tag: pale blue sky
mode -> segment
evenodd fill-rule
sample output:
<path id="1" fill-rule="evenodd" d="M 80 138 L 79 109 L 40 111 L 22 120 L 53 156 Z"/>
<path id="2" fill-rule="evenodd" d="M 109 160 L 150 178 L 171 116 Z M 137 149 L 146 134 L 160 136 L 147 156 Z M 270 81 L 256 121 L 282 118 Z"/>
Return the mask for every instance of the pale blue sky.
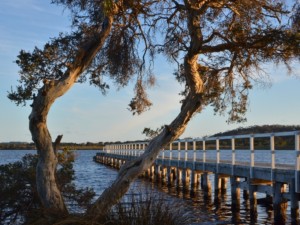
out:
<path id="1" fill-rule="evenodd" d="M 161 58 L 156 64 L 157 86 L 150 90 L 149 95 L 153 103 L 152 109 L 140 116 L 134 116 L 127 110 L 128 104 L 132 96 L 132 85 L 118 91 L 113 86 L 105 97 L 96 88 L 85 85 L 75 85 L 67 94 L 56 101 L 51 110 L 48 119 L 48 126 L 53 138 L 60 134 L 64 135 L 63 141 L 67 142 L 106 141 L 120 141 L 141 139 L 145 138 L 141 133 L 144 127 L 156 128 L 163 124 L 170 123 L 177 114 L 180 108 L 179 102 L 180 98 L 178 94 L 182 88 L 174 79 L 172 66 Z M 52 37 L 56 36 L 60 31 L 68 31 L 69 25 L 67 12 L 63 13 L 63 9 L 49 3 L 51 1 L 31 0 L 0 0 L 0 107 L 1 111 L 0 122 L 0 142 L 15 141 L 31 141 L 31 136 L 28 127 L 28 116 L 30 112 L 30 107 L 18 107 L 7 99 L 7 92 L 10 88 L 15 86 L 18 79 L 18 67 L 14 62 L 20 49 L 31 50 L 35 45 L 40 47 Z M 255 88 L 250 95 L 250 104 L 246 123 L 228 125 L 225 117 L 213 115 L 212 109 L 208 108 L 193 118 L 182 137 L 200 137 L 242 126 L 247 126 L 269 124 L 300 125 L 300 106 L 299 102 L 300 90 L 300 78 L 293 76 L 288 76 L 285 68 L 269 65 L 265 67 L 270 73 L 273 84 L 270 88 Z M 300 71 L 299 66 L 295 68 L 295 73 L 300 77 Z"/>

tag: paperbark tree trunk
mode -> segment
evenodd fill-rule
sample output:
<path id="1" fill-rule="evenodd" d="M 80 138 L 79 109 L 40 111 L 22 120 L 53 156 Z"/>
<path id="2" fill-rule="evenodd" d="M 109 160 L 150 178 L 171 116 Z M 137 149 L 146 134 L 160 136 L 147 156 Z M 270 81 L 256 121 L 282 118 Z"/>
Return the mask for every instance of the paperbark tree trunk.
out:
<path id="1" fill-rule="evenodd" d="M 200 29 L 200 19 L 195 9 L 195 13 L 189 16 L 188 22 L 191 38 L 191 42 L 190 47 L 184 59 L 184 66 L 186 81 L 189 87 L 189 93 L 188 95 L 182 104 L 181 111 L 169 126 L 165 126 L 164 130 L 150 142 L 143 155 L 136 159 L 126 163 L 121 168 L 116 179 L 111 186 L 107 188 L 88 211 L 87 215 L 92 219 L 96 219 L 105 215 L 110 208 L 117 203 L 127 191 L 132 181 L 140 174 L 152 165 L 160 151 L 169 143 L 177 139 L 184 131 L 188 123 L 194 114 L 201 109 L 201 101 L 203 90 L 203 82 L 198 71 L 198 63 L 199 49 L 201 45 L 199 42 L 201 34 Z"/>
<path id="2" fill-rule="evenodd" d="M 51 136 L 47 127 L 47 116 L 51 106 L 57 98 L 65 94 L 73 85 L 82 72 L 88 67 L 98 51 L 101 49 L 105 41 L 111 30 L 113 20 L 113 16 L 107 16 L 104 21 L 100 30 L 91 36 L 90 40 L 85 42 L 82 46 L 79 46 L 79 50 L 74 62 L 65 73 L 63 77 L 59 80 L 45 80 L 44 85 L 39 91 L 36 97 L 34 98 L 32 106 L 32 111 L 29 117 L 29 126 L 32 137 L 32 139 L 36 145 L 38 154 L 38 162 L 36 170 L 36 174 L 37 190 L 41 201 L 43 205 L 48 212 L 59 214 L 65 214 L 67 211 L 63 198 L 56 182 L 55 175 L 57 164 L 57 159 Z"/>

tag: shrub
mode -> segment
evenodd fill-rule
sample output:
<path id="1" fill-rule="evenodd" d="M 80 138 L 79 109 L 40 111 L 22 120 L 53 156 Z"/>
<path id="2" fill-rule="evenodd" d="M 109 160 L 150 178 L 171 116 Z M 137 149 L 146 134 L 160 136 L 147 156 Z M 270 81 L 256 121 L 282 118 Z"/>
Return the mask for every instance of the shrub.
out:
<path id="1" fill-rule="evenodd" d="M 21 159 L 23 160 L 4 165 L 0 165 L 0 194 L 1 198 L 0 205 L 0 224 L 16 224 L 27 223 L 34 220 L 42 215 L 42 206 L 39 200 L 37 192 L 35 179 L 36 169 L 36 165 L 38 160 L 37 155 L 27 154 Z M 91 201 L 95 194 L 92 189 L 76 189 L 75 185 L 72 182 L 75 178 L 73 167 L 74 158 L 74 153 L 66 149 L 62 150 L 64 151 L 58 153 L 58 161 L 59 161 L 57 173 L 57 183 L 69 207 L 76 207 L 83 211 L 85 209 L 90 205 Z"/>
<path id="2" fill-rule="evenodd" d="M 172 202 L 160 194 L 150 193 L 141 193 L 137 195 L 132 193 L 126 198 L 121 202 L 114 206 L 111 211 L 107 216 L 106 220 L 104 224 L 109 225 L 170 225 L 182 225 L 189 224 L 190 222 L 188 214 L 178 203 Z"/>

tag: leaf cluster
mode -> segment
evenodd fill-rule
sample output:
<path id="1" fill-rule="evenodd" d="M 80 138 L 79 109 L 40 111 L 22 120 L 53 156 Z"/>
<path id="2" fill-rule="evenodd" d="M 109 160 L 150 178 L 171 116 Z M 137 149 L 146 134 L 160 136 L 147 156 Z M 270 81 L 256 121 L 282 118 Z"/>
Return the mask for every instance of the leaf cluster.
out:
<path id="1" fill-rule="evenodd" d="M 12 90 L 7 97 L 18 105 L 22 104 L 25 105 L 27 100 L 33 100 L 38 91 L 43 85 L 43 81 L 48 80 L 58 80 L 63 78 L 65 74 L 69 69 L 72 64 L 76 55 L 77 47 L 79 44 L 82 33 L 73 33 L 72 35 L 68 35 L 60 34 L 58 38 L 54 38 L 49 42 L 41 49 L 35 47 L 33 51 L 29 52 L 21 50 L 17 58 L 16 63 L 20 68 L 19 74 L 20 74 L 19 84 L 16 88 L 16 91 Z"/>
<path id="2" fill-rule="evenodd" d="M 154 129 L 148 128 L 150 127 L 145 127 L 143 131 L 142 130 L 142 134 L 146 135 L 146 138 L 147 136 L 150 140 L 156 136 L 163 130 L 165 126 L 161 126 L 161 127 Z"/>

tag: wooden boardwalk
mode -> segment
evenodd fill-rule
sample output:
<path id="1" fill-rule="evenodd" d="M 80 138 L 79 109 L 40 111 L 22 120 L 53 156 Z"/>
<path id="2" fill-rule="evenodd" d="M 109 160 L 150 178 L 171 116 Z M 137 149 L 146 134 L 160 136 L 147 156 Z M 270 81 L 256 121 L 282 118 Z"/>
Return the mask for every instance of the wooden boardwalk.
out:
<path id="1" fill-rule="evenodd" d="M 160 155 L 155 162 L 144 174 L 151 179 L 160 182 L 164 182 L 170 185 L 174 185 L 183 186 L 191 189 L 196 188 L 200 185 L 206 191 L 211 191 L 212 187 L 209 175 L 213 174 L 213 187 L 215 194 L 227 188 L 227 181 L 230 181 L 232 204 L 238 206 L 240 203 L 240 191 L 242 190 L 245 198 L 249 198 L 252 209 L 257 206 L 256 192 L 263 193 L 271 199 L 275 213 L 281 214 L 282 209 L 286 208 L 286 202 L 290 201 L 292 218 L 298 221 L 299 217 L 300 183 L 300 165 L 299 132 L 292 132 L 286 132 L 267 134 L 244 135 L 223 137 L 217 137 L 202 139 L 197 139 L 179 140 L 170 144 Z M 139 157 L 147 146 L 147 142 L 138 142 L 134 143 L 123 143 L 116 145 L 108 145 L 94 157 L 96 161 L 119 169 L 125 162 L 134 158 Z M 282 138 L 293 140 L 295 164 L 285 163 L 276 163 L 276 153 L 275 149 Z M 270 153 L 270 160 L 267 162 L 254 161 L 257 142 L 255 139 L 265 143 L 267 139 Z M 249 146 L 248 151 L 250 155 L 249 161 L 236 161 L 236 142 L 245 144 L 245 140 Z M 230 159 L 221 159 L 221 153 L 222 143 L 227 146 L 230 141 L 230 147 L 231 155 Z M 207 157 L 208 146 L 216 152 L 214 160 Z M 198 156 L 201 151 L 201 157 Z"/>

